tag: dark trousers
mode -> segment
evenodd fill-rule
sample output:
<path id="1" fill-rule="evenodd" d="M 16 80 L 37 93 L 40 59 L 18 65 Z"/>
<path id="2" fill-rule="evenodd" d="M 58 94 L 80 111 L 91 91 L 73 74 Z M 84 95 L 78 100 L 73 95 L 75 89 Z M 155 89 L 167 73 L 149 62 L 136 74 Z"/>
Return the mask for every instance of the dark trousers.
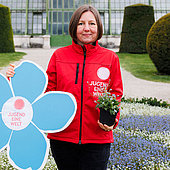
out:
<path id="1" fill-rule="evenodd" d="M 50 140 L 51 148 L 53 157 L 54 157 L 56 163 L 59 170 L 105 170 L 107 169 L 107 165 L 110 154 L 110 144 L 76 144 L 68 142 L 54 140 Z"/>

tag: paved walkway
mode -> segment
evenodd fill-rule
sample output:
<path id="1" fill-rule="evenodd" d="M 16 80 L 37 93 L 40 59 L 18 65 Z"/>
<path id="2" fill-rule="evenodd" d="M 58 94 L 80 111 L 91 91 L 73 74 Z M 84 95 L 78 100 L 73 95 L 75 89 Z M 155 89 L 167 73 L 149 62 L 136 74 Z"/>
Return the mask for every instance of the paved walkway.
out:
<path id="1" fill-rule="evenodd" d="M 170 83 L 165 83 L 153 82 L 140 79 L 137 78 L 132 75 L 128 72 L 123 69 L 122 68 L 122 72 L 124 87 L 124 95 L 127 97 L 136 97 L 140 98 L 145 97 L 156 97 L 157 99 L 161 99 L 170 103 Z M 17 48 L 16 51 L 18 51 L 28 53 L 19 61 L 13 63 L 16 65 L 18 65 L 21 61 L 25 60 L 29 60 L 33 61 L 43 67 L 44 70 L 46 70 L 48 62 L 52 54 L 55 50 L 54 48 L 50 49 L 21 49 Z M 0 72 L 1 73 L 5 74 L 7 67 L 1 69 Z"/>

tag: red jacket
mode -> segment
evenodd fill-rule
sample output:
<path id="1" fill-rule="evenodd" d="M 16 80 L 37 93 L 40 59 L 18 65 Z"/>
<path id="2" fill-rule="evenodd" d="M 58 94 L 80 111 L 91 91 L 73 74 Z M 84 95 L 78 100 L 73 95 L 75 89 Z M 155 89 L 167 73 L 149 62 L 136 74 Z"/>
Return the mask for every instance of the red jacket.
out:
<path id="1" fill-rule="evenodd" d="M 53 139 L 75 143 L 113 143 L 113 135 L 112 131 L 106 132 L 100 128 L 97 122 L 99 119 L 99 108 L 98 111 L 95 107 L 97 103 L 93 102 L 97 99 L 96 94 L 101 93 L 103 89 L 109 85 L 110 88 L 115 95 L 119 95 L 119 99 L 120 101 L 123 91 L 121 75 L 120 66 L 118 56 L 114 52 L 99 46 L 97 41 L 95 45 L 88 44 L 83 47 L 73 42 L 72 45 L 67 46 L 56 50 L 52 56 L 48 66 L 47 72 L 48 76 L 48 82 L 47 91 L 63 91 L 72 93 L 76 99 L 77 103 L 77 111 L 75 117 L 69 126 L 64 130 L 60 132 L 56 133 L 52 133 L 48 134 L 48 139 Z M 120 114 L 118 112 L 117 119 L 119 119 Z"/>

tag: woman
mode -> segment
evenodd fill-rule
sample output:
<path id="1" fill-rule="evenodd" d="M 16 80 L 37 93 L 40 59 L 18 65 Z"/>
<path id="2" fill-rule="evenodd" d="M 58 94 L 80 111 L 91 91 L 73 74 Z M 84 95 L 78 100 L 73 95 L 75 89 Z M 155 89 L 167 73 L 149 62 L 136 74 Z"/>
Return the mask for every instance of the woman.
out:
<path id="1" fill-rule="evenodd" d="M 87 5 L 83 5 L 76 10 L 72 16 L 69 27 L 69 32 L 73 40 L 72 45 L 58 49 L 54 52 L 50 60 L 47 71 L 48 79 L 48 85 L 46 91 L 64 91 L 72 93 L 75 97 L 77 102 L 77 111 L 74 119 L 70 125 L 64 130 L 60 132 L 47 134 L 50 141 L 52 153 L 53 155 L 59 170 L 106 170 L 110 152 L 110 145 L 113 141 L 113 135 L 112 131 L 118 124 L 120 113 L 118 113 L 115 122 L 113 122 L 113 126 L 102 125 L 99 121 L 99 117 L 100 111 L 95 108 L 96 105 L 94 101 L 97 99 L 97 95 L 101 94 L 106 87 L 112 94 L 119 95 L 118 99 L 120 100 L 123 92 L 122 82 L 119 61 L 118 56 L 113 52 L 98 45 L 98 41 L 102 36 L 103 32 L 103 28 L 100 16 L 98 12 L 94 7 Z M 9 68 L 6 75 L 9 77 L 14 74 L 13 69 Z"/>

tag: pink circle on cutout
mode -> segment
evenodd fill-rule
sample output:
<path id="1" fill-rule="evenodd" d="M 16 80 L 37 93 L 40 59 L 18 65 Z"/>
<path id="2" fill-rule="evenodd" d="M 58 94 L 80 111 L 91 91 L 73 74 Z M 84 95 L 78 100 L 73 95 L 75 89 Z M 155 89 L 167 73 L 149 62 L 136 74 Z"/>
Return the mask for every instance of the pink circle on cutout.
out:
<path id="1" fill-rule="evenodd" d="M 23 109 L 24 105 L 25 105 L 23 100 L 21 99 L 17 99 L 14 104 L 14 106 L 15 108 L 21 110 L 19 109 Z"/>

